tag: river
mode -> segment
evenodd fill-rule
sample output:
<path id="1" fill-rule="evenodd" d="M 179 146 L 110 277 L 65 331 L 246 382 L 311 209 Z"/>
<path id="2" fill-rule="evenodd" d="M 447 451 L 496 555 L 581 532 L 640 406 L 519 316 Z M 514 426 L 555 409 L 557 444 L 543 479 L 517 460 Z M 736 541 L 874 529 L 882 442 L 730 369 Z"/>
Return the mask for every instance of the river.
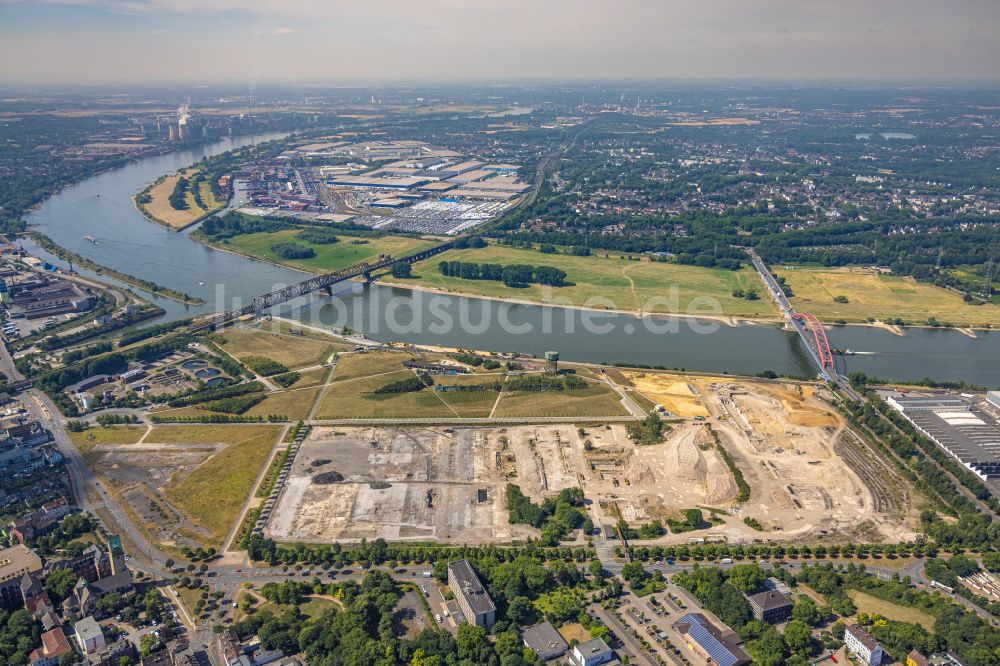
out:
<path id="1" fill-rule="evenodd" d="M 539 354 L 556 349 L 566 361 L 624 362 L 720 373 L 754 374 L 769 370 L 784 374 L 811 376 L 816 372 L 797 335 L 774 324 L 753 324 L 734 327 L 698 320 L 651 318 L 641 320 L 629 315 L 593 312 L 418 292 L 396 287 L 353 284 L 340 285 L 332 298 L 319 294 L 291 301 L 280 312 L 320 326 L 351 326 L 375 339 Z M 132 205 L 131 197 L 155 179 L 211 155 L 284 136 L 275 134 L 222 140 L 196 148 L 145 158 L 92 177 L 55 194 L 27 217 L 30 225 L 62 246 L 103 265 L 207 300 L 204 306 L 188 306 L 163 298 L 152 299 L 167 311 L 163 319 L 175 319 L 244 305 L 256 295 L 303 279 L 304 273 L 208 248 L 183 233 L 172 232 L 145 219 Z M 832 346 L 857 350 L 857 355 L 838 359 L 841 371 L 858 370 L 877 377 L 916 380 L 924 377 L 996 387 L 1000 376 L 1000 332 L 979 332 L 976 339 L 951 330 L 909 329 L 901 336 L 873 327 L 851 326 L 828 329 Z M 35 246 L 33 253 L 51 258 Z M 83 239 L 89 234 L 97 243 Z"/>

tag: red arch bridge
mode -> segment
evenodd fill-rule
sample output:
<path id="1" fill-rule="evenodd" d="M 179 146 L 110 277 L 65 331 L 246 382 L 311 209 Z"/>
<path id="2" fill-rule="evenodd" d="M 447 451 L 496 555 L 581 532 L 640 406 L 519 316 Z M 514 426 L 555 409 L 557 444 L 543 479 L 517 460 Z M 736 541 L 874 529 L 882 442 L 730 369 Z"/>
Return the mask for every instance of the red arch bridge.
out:
<path id="1" fill-rule="evenodd" d="M 834 367 L 834 359 L 826 333 L 819 319 L 812 314 L 796 312 L 791 318 L 801 325 L 810 335 L 803 335 L 821 366 L 824 370 Z"/>

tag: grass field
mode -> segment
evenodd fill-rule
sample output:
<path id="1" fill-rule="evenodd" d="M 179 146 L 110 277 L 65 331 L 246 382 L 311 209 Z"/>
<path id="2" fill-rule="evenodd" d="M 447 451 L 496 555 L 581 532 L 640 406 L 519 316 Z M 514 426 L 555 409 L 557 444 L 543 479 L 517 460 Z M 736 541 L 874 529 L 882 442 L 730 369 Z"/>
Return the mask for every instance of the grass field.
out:
<path id="1" fill-rule="evenodd" d="M 260 356 L 272 359 L 291 369 L 314 366 L 326 362 L 336 349 L 343 349 L 342 345 L 306 337 L 251 329 L 229 329 L 216 335 L 216 339 L 223 338 L 226 342 L 220 345 L 226 352 L 239 359 L 243 359 L 250 356 Z"/>
<path id="2" fill-rule="evenodd" d="M 156 441 L 179 441 L 188 442 L 203 441 L 226 442 L 229 446 L 204 462 L 185 478 L 170 481 L 165 489 L 166 497 L 179 508 L 195 523 L 211 532 L 212 545 L 221 545 L 250 493 L 255 480 L 282 431 L 281 426 L 237 426 L 215 427 L 168 426 L 156 430 L 168 431 L 157 436 Z M 216 434 L 212 431 L 234 431 Z"/>
<path id="3" fill-rule="evenodd" d="M 146 426 L 140 425 L 128 426 L 93 427 L 81 432 L 68 432 L 69 437 L 82 453 L 89 452 L 95 446 L 101 444 L 133 444 L 138 442 L 143 436 L 147 430 Z"/>
<path id="4" fill-rule="evenodd" d="M 204 182 L 199 185 L 199 192 L 205 208 L 200 207 L 196 204 L 190 186 L 185 198 L 188 208 L 184 210 L 176 210 L 169 204 L 169 199 L 177 182 L 180 178 L 180 174 L 171 174 L 153 186 L 148 193 L 153 199 L 143 206 L 147 213 L 163 224 L 173 229 L 181 229 L 193 223 L 210 212 L 221 208 L 221 204 L 217 202 L 208 183 Z M 184 172 L 189 179 L 196 174 L 196 170 L 190 169 Z"/>
<path id="5" fill-rule="evenodd" d="M 906 324 L 923 325 L 932 316 L 942 323 L 971 326 L 987 324 L 1000 324 L 1000 306 L 994 304 L 972 305 L 964 303 L 961 296 L 948 290 L 905 277 L 881 275 L 862 269 L 837 269 L 806 267 L 795 268 L 774 266 L 775 273 L 785 278 L 794 295 L 790 300 L 797 310 L 811 313 L 827 323 L 835 321 L 860 322 L 873 318 L 882 321 L 900 316 Z M 846 296 L 849 303 L 838 303 L 833 300 L 838 295 Z"/>
<path id="6" fill-rule="evenodd" d="M 257 257 L 313 272 L 325 272 L 346 267 L 384 253 L 399 257 L 434 246 L 436 241 L 397 236 L 386 236 L 379 238 L 360 238 L 338 233 L 340 239 L 338 243 L 318 245 L 295 239 L 298 229 L 288 229 L 276 232 L 248 234 L 237 236 L 228 240 L 226 247 Z M 310 247 L 315 251 L 315 256 L 309 259 L 287 260 L 271 251 L 271 247 L 276 244 L 289 242 Z"/>
<path id="7" fill-rule="evenodd" d="M 188 443 L 232 444 L 242 442 L 261 436 L 270 436 L 274 442 L 281 430 L 281 426 L 261 425 L 216 425 L 161 425 L 155 426 L 147 439 L 149 443 Z"/>
<path id="8" fill-rule="evenodd" d="M 561 391 L 502 393 L 494 415 L 500 417 L 521 417 L 544 416 L 572 417 L 593 416 L 613 416 L 628 415 L 628 411 L 621 405 L 619 395 L 606 386 L 594 385 L 587 388 Z"/>
<path id="9" fill-rule="evenodd" d="M 369 398 L 364 395 L 386 384 L 414 377 L 413 373 L 408 370 L 400 370 L 392 373 L 332 383 L 317 412 L 316 418 L 321 419 L 356 418 L 453 418 L 457 415 L 442 400 L 437 397 L 432 389 L 400 394 L 378 399 Z"/>
<path id="10" fill-rule="evenodd" d="M 403 370 L 403 362 L 413 359 L 412 355 L 398 352 L 370 352 L 363 354 L 354 354 L 344 355 L 337 364 L 333 379 L 334 383 L 373 375 L 386 372 Z"/>
<path id="11" fill-rule="evenodd" d="M 301 389 L 309 387 L 322 385 L 327 374 L 331 370 L 328 368 L 318 368 L 300 372 L 300 378 L 288 388 L 293 389 Z"/>
<path id="12" fill-rule="evenodd" d="M 545 254 L 532 250 L 493 245 L 479 249 L 452 250 L 415 265 L 414 273 L 419 279 L 397 280 L 390 277 L 381 278 L 387 282 L 497 298 L 513 298 L 539 302 L 546 300 L 546 292 L 540 284 L 512 290 L 497 281 L 469 280 L 441 275 L 437 266 L 443 259 L 484 263 L 544 265 L 564 270 L 571 286 L 548 288 L 549 300 L 556 304 L 645 312 L 736 316 L 741 317 L 778 317 L 778 312 L 763 294 L 764 288 L 752 268 L 731 271 L 644 260 L 629 261 L 617 253 L 580 257 L 563 254 Z M 754 301 L 732 297 L 733 289 L 755 290 L 763 297 Z"/>
<path id="13" fill-rule="evenodd" d="M 464 418 L 484 418 L 489 416 L 498 397 L 499 393 L 491 389 L 485 390 L 453 392 L 442 391 L 437 393 L 438 397 L 446 403 L 460 416 Z M 441 386 L 458 385 L 491 385 L 498 381 L 502 383 L 504 379 L 504 375 L 461 375 L 452 377 L 439 377 L 435 379 L 436 384 Z"/>
<path id="14" fill-rule="evenodd" d="M 863 592 L 853 590 L 848 593 L 858 610 L 870 614 L 878 614 L 890 620 L 919 624 L 933 634 L 934 630 L 935 617 L 916 609 L 906 607 L 874 597 Z"/>
<path id="15" fill-rule="evenodd" d="M 246 412 L 245 415 L 266 417 L 273 414 L 284 415 L 287 419 L 295 421 L 306 418 L 320 391 L 320 387 L 299 390 L 293 390 L 272 394 Z"/>

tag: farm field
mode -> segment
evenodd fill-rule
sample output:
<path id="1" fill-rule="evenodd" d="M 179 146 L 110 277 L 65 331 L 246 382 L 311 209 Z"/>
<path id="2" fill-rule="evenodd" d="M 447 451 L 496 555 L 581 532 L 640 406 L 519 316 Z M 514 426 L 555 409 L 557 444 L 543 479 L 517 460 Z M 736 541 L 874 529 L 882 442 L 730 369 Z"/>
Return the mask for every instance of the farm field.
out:
<path id="1" fill-rule="evenodd" d="M 631 261 L 614 252 L 582 257 L 561 254 L 546 254 L 526 249 L 491 245 L 486 248 L 451 250 L 414 266 L 415 279 L 380 278 L 385 282 L 497 298 L 510 298 L 596 308 L 665 313 L 716 315 L 752 318 L 775 318 L 778 314 L 764 294 L 760 281 L 752 267 L 734 271 L 643 260 Z M 538 284 L 514 290 L 497 281 L 469 280 L 441 275 L 437 264 L 449 260 L 483 263 L 545 265 L 566 271 L 568 286 L 544 288 Z M 735 289 L 756 290 L 762 297 L 753 301 L 732 297 Z"/>
<path id="2" fill-rule="evenodd" d="M 974 305 L 965 303 L 961 296 L 946 289 L 919 282 L 907 277 L 880 275 L 865 269 L 844 268 L 790 267 L 773 266 L 774 273 L 785 279 L 794 294 L 790 301 L 797 310 L 814 314 L 826 323 L 842 320 L 849 322 L 863 322 L 870 317 L 882 321 L 898 317 L 903 319 L 906 324 L 924 325 L 931 316 L 940 322 L 964 326 L 975 326 L 1000 323 L 1000 306 L 994 304 Z M 833 298 L 841 295 L 847 297 L 849 303 L 836 303 Z"/>
<path id="3" fill-rule="evenodd" d="M 229 239 L 223 246 L 237 251 L 274 262 L 313 272 L 326 272 L 343 268 L 370 259 L 384 252 L 398 258 L 434 246 L 437 241 L 398 236 L 387 236 L 375 238 L 361 238 L 339 233 L 339 242 L 331 244 L 315 244 L 294 238 L 301 229 L 287 229 L 275 232 L 266 232 L 242 235 Z M 306 259 L 288 260 L 271 251 L 272 246 L 279 243 L 292 243 L 313 248 L 316 256 Z"/>

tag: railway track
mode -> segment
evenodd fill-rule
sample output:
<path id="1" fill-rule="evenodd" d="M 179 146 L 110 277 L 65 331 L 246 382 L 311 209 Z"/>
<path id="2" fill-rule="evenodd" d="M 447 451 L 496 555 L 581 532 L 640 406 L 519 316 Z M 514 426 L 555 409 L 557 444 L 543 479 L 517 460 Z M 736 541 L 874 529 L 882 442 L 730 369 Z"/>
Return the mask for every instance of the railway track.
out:
<path id="1" fill-rule="evenodd" d="M 847 432 L 838 439 L 834 446 L 834 450 L 853 470 L 861 479 L 872 495 L 875 512 L 888 514 L 897 512 L 899 508 L 893 494 L 886 486 L 883 477 L 885 470 L 879 470 L 873 462 L 868 459 L 856 445 L 847 439 Z"/>

